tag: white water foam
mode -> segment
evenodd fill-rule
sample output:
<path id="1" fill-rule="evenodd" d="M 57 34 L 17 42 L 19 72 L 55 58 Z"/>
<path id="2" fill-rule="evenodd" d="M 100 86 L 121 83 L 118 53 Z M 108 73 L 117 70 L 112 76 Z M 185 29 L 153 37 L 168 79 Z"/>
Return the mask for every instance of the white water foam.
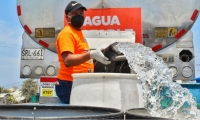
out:
<path id="1" fill-rule="evenodd" d="M 178 84 L 172 81 L 172 72 L 164 62 L 162 58 L 158 56 L 149 48 L 137 43 L 121 42 L 123 43 L 117 43 L 113 48 L 117 50 L 124 54 L 128 62 L 130 68 L 136 72 L 138 76 L 139 80 L 140 78 L 142 82 L 143 95 L 143 99 L 145 104 L 145 107 L 152 116 L 177 119 L 182 120 L 184 120 L 195 119 L 200 118 L 200 112 L 197 108 L 196 100 L 192 96 L 188 89 L 184 88 L 183 88 Z"/>

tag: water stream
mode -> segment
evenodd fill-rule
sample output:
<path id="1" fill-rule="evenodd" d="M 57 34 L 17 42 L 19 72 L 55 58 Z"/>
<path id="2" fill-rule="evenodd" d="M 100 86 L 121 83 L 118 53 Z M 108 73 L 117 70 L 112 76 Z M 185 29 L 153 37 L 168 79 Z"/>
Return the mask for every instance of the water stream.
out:
<path id="1" fill-rule="evenodd" d="M 114 47 L 114 49 L 119 51 L 124 54 L 129 63 L 129 67 L 137 73 L 139 79 L 141 79 L 142 83 L 143 94 L 143 98 L 145 105 L 145 107 L 149 113 L 153 116 L 159 117 L 170 118 L 181 120 L 185 120 L 194 119 L 200 118 L 200 111 L 196 108 L 197 104 L 195 99 L 189 91 L 188 89 L 184 88 L 181 87 L 181 85 L 174 82 L 172 80 L 173 73 L 172 72 L 165 63 L 162 58 L 158 56 L 149 48 L 137 43 L 121 42 L 123 43 L 117 43 Z"/>

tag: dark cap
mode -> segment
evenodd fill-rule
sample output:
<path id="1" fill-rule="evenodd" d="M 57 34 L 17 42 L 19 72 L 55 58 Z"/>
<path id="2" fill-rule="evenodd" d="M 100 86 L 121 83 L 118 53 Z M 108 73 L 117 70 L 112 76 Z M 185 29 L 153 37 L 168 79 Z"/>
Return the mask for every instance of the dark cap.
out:
<path id="1" fill-rule="evenodd" d="M 83 4 L 81 4 L 76 1 L 71 1 L 66 7 L 65 12 L 66 16 L 69 12 L 74 12 L 78 9 L 81 8 L 86 11 L 87 9 L 83 6 L 81 5 Z"/>

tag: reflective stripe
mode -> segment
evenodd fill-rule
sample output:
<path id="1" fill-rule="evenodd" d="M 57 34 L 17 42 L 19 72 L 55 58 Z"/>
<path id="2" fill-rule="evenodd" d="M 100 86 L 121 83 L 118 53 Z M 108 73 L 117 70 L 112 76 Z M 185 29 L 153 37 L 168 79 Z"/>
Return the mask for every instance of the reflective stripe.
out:
<path id="1" fill-rule="evenodd" d="M 21 8 L 19 4 L 17 7 L 17 10 L 18 16 L 21 16 Z"/>
<path id="2" fill-rule="evenodd" d="M 151 49 L 155 52 L 159 50 L 162 49 L 162 44 L 159 44 L 155 46 Z"/>
<path id="3" fill-rule="evenodd" d="M 178 35 L 174 36 L 178 39 L 182 37 L 186 32 L 185 28 L 184 30 L 183 28 L 180 32 L 179 30 L 179 33 L 176 34 Z"/>
<path id="4" fill-rule="evenodd" d="M 24 28 L 25 30 L 29 35 L 33 33 L 32 32 L 27 25 L 24 25 Z"/>
<path id="5" fill-rule="evenodd" d="M 39 40 L 39 44 L 40 44 L 45 47 L 48 48 L 49 44 L 48 44 L 42 40 Z"/>
<path id="6" fill-rule="evenodd" d="M 191 15 L 191 19 L 192 21 L 196 20 L 197 16 L 199 12 L 197 9 L 195 9 L 192 16 Z"/>

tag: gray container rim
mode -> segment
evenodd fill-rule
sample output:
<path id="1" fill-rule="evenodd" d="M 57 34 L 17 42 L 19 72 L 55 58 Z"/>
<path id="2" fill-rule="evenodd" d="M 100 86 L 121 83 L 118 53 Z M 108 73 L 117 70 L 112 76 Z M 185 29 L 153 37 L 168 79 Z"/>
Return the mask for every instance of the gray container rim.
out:
<path id="1" fill-rule="evenodd" d="M 174 119 L 162 118 L 151 116 L 141 115 L 135 114 L 129 111 L 134 110 L 147 110 L 144 108 L 132 108 L 134 109 L 129 109 L 125 111 L 125 115 L 127 119 L 135 119 L 133 118 L 138 119 L 148 119 L 161 120 L 172 120 Z"/>
<path id="2" fill-rule="evenodd" d="M 123 78 L 131 79 L 129 78 L 134 79 L 132 78 L 137 79 L 137 75 L 135 74 L 120 73 L 75 73 L 77 74 L 72 74 L 73 78 L 78 78 L 82 79 L 87 78 L 116 78 L 121 79 L 119 78 L 125 79 Z"/>
<path id="3" fill-rule="evenodd" d="M 3 109 L 16 109 L 14 110 L 21 109 L 33 109 L 35 106 L 38 109 L 59 109 L 76 110 L 93 110 L 98 111 L 111 112 L 115 112 L 117 113 L 112 113 L 100 115 L 83 116 L 73 116 L 53 117 L 30 117 L 20 116 L 22 117 L 16 116 L 6 116 L 0 115 L 0 119 L 92 119 L 113 118 L 111 117 L 118 118 L 123 117 L 124 119 L 124 111 L 118 109 L 112 108 L 103 107 L 87 106 L 56 106 L 50 105 L 46 106 L 32 105 L 0 105 L 0 110 Z"/>

